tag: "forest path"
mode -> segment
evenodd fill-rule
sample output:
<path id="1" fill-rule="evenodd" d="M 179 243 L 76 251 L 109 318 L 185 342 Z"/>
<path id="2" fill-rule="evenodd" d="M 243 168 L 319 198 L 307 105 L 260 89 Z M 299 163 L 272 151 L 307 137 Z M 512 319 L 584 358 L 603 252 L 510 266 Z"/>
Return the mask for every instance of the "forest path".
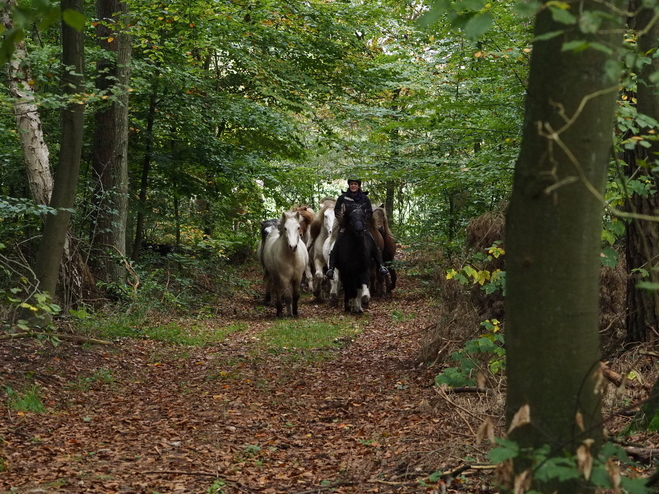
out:
<path id="1" fill-rule="evenodd" d="M 47 413 L 19 413 L 1 404 L 0 441 L 0 491 L 22 493 L 225 493 L 400 492 L 441 492 L 440 482 L 427 477 L 434 472 L 452 470 L 468 462 L 486 461 L 487 446 L 476 446 L 474 433 L 484 417 L 481 412 L 499 408 L 501 397 L 445 396 L 432 387 L 434 375 L 416 364 L 421 337 L 434 320 L 431 298 L 403 275 L 392 297 L 373 300 L 365 316 L 354 316 L 315 302 L 308 294 L 302 298 L 299 320 L 336 321 L 347 317 L 360 332 L 334 349 L 263 351 L 257 343 L 263 330 L 274 322 L 274 309 L 260 307 L 247 291 L 218 309 L 218 317 L 208 322 L 219 327 L 240 323 L 247 328 L 229 335 L 222 343 L 201 347 L 181 347 L 148 340 L 124 340 L 111 347 L 86 347 L 64 342 L 55 348 L 24 340 L 0 342 L 0 377 L 4 386 L 19 387 L 29 381 L 39 385 Z M 448 484 L 446 492 L 491 492 L 486 486 L 489 474 L 470 471 Z"/>

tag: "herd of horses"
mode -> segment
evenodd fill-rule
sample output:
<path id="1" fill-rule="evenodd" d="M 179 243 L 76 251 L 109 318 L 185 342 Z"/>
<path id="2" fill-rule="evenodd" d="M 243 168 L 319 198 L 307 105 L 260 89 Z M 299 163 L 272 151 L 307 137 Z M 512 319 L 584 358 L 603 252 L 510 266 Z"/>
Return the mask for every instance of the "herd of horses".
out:
<path id="1" fill-rule="evenodd" d="M 258 258 L 263 268 L 266 287 L 265 304 L 275 304 L 277 317 L 282 317 L 286 305 L 288 316 L 297 317 L 300 294 L 303 286 L 307 287 L 317 300 L 338 304 L 340 293 L 344 293 L 344 309 L 349 312 L 362 313 L 369 305 L 372 290 L 377 296 L 384 296 L 395 288 L 397 274 L 391 265 L 396 253 L 396 241 L 390 229 L 385 210 L 382 206 L 374 207 L 370 223 L 366 219 L 366 212 L 359 206 L 348 207 L 343 214 L 342 225 L 344 232 L 337 241 L 339 230 L 335 226 L 335 198 L 325 198 L 320 203 L 320 209 L 316 212 L 308 206 L 296 206 L 282 213 L 281 218 L 261 221 L 261 237 L 257 251 Z M 375 247 L 366 234 L 367 228 L 381 252 L 385 264 L 389 265 L 389 274 L 385 277 L 377 272 L 371 250 Z M 326 275 L 331 250 L 336 248 L 336 261 L 333 278 L 327 280 Z"/>

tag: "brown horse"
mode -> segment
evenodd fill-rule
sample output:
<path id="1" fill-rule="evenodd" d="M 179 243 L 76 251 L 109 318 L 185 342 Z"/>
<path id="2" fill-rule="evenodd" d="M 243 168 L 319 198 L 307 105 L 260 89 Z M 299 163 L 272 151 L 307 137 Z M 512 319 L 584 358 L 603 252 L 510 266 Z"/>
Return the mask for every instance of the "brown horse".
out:
<path id="1" fill-rule="evenodd" d="M 395 270 L 390 263 L 395 259 L 396 249 L 396 240 L 389 227 L 388 219 L 383 205 L 373 207 L 373 214 L 371 220 L 371 232 L 375 238 L 376 242 L 382 253 L 384 263 L 387 265 L 390 273 L 390 279 L 380 280 L 381 276 L 377 275 L 378 281 L 386 283 L 386 293 L 390 292 L 396 287 L 397 275 Z"/>
<path id="2" fill-rule="evenodd" d="M 291 207 L 290 211 L 298 213 L 300 216 L 300 220 L 301 236 L 304 241 L 306 246 L 309 247 L 311 239 L 311 232 L 310 228 L 315 216 L 315 211 L 306 205 Z"/>

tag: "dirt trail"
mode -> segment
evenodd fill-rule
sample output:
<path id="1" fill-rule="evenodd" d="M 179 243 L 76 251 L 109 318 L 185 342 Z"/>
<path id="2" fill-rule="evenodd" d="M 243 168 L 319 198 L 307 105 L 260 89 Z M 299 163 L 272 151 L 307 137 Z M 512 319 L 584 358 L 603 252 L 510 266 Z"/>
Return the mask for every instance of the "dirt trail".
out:
<path id="1" fill-rule="evenodd" d="M 330 320 L 338 315 L 355 319 L 363 332 L 330 355 L 289 350 L 278 353 L 258 352 L 253 342 L 265 325 L 272 322 L 274 314 L 255 310 L 255 301 L 245 294 L 234 301 L 213 324 L 246 322 L 249 329 L 230 335 L 223 343 L 202 348 L 171 346 L 152 341 L 126 340 L 111 348 L 95 346 L 88 348 L 65 342 L 56 348 L 25 341 L 0 342 L 0 384 L 17 386 L 28 377 L 40 385 L 48 414 L 17 413 L 0 404 L 0 457 L 6 459 L 0 479 L 0 492 L 93 493 L 229 493 L 396 492 L 441 492 L 440 482 L 427 479 L 432 472 L 453 470 L 467 462 L 486 461 L 487 446 L 475 446 L 475 431 L 483 418 L 482 412 L 500 407 L 500 399 L 471 396 L 441 396 L 432 386 L 434 374 L 415 364 L 423 330 L 433 323 L 432 301 L 403 277 L 392 299 L 374 300 L 363 317 L 343 315 L 336 309 L 317 304 L 306 294 L 300 309 L 301 318 Z M 467 469 L 464 476 L 449 483 L 447 492 L 488 492 L 489 473 Z M 112 379 L 101 379 L 105 371 Z"/>

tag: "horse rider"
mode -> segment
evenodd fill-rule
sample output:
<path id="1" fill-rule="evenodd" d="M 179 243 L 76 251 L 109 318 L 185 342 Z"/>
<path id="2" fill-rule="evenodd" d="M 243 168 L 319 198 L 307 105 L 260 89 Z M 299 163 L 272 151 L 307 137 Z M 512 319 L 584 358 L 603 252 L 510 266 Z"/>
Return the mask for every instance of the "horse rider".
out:
<path id="1" fill-rule="evenodd" d="M 389 271 L 384 265 L 382 254 L 375 241 L 370 231 L 370 222 L 373 212 L 372 205 L 367 192 L 361 189 L 361 180 L 352 177 L 348 179 L 348 189 L 339 196 L 336 202 L 335 209 L 335 223 L 333 229 L 338 227 L 338 234 L 334 244 L 336 246 L 339 240 L 343 235 L 345 231 L 345 226 L 338 224 L 342 222 L 343 213 L 346 207 L 346 203 L 353 203 L 357 205 L 362 205 L 366 215 L 366 226 L 365 235 L 373 243 L 374 249 L 372 249 L 373 257 L 378 267 L 378 273 L 384 276 L 388 275 Z M 336 263 L 337 250 L 333 248 L 330 254 L 328 270 L 325 274 L 326 277 L 331 279 L 334 275 L 334 267 Z"/>

